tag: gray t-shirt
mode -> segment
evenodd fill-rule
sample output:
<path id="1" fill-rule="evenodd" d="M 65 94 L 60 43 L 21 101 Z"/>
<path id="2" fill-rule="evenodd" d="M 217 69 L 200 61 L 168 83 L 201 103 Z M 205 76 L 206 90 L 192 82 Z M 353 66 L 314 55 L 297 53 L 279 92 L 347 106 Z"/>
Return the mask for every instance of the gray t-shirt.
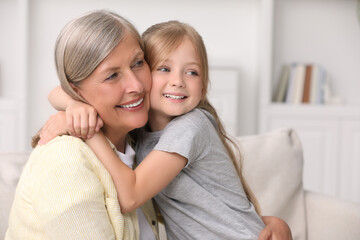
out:
<path id="1" fill-rule="evenodd" d="M 257 214 L 253 206 L 248 200 L 232 162 L 217 133 L 215 120 L 207 111 L 196 109 L 184 115 L 177 117 L 170 122 L 165 129 L 159 132 L 147 132 L 144 127 L 138 131 L 136 150 L 138 164 L 154 149 L 179 154 L 188 159 L 188 163 L 182 171 L 175 177 L 173 181 L 154 197 L 165 220 L 166 231 L 169 239 L 257 239 L 264 225 L 261 219 Z"/>

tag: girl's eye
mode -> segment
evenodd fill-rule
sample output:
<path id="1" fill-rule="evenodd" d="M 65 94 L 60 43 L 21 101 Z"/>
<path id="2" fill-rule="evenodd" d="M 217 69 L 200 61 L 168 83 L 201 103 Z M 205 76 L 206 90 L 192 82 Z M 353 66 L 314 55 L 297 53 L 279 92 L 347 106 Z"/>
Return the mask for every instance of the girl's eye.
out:
<path id="1" fill-rule="evenodd" d="M 165 67 L 160 67 L 156 70 L 163 72 L 170 72 L 169 68 Z"/>
<path id="2" fill-rule="evenodd" d="M 115 79 L 118 75 L 118 73 L 114 73 L 112 74 L 108 77 L 104 80 L 110 80 Z"/>
<path id="3" fill-rule="evenodd" d="M 198 76 L 199 74 L 198 75 L 197 71 L 188 71 L 184 74 L 195 76 Z"/>
<path id="4" fill-rule="evenodd" d="M 144 65 L 144 60 L 140 60 L 136 61 L 133 65 L 132 68 L 140 67 Z"/>

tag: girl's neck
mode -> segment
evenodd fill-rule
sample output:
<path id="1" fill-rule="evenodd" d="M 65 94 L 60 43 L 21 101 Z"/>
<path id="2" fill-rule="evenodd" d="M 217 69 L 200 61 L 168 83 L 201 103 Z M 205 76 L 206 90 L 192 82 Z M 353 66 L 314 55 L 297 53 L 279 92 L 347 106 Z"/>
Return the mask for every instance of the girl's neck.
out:
<path id="1" fill-rule="evenodd" d="M 150 110 L 149 114 L 149 118 L 148 123 L 150 127 L 150 130 L 154 132 L 163 130 L 167 125 L 174 117 L 170 117 L 162 115 L 161 114 L 155 113 Z"/>

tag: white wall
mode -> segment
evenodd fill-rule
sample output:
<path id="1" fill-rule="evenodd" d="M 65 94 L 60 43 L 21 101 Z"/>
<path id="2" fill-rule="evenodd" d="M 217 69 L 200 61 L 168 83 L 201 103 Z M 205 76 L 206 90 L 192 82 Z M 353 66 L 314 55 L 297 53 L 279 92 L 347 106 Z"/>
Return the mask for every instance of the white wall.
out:
<path id="1" fill-rule="evenodd" d="M 95 9 L 110 9 L 129 19 L 142 32 L 151 25 L 161 21 L 176 19 L 192 24 L 200 33 L 203 37 L 208 51 L 210 65 L 231 67 L 239 71 L 240 87 L 239 91 L 240 99 L 239 107 L 240 117 L 240 127 L 237 134 L 248 134 L 256 132 L 257 102 L 257 51 L 258 29 L 258 9 L 259 1 L 249 0 L 230 0 L 220 1 L 212 0 L 194 1 L 190 0 L 174 1 L 157 0 L 149 1 L 125 1 L 105 0 L 101 1 L 93 0 L 66 0 L 60 1 L 38 0 L 29 0 L 29 27 L 29 76 L 28 80 L 29 110 L 29 137 L 36 132 L 54 111 L 47 100 L 47 93 L 58 84 L 53 61 L 53 48 L 56 37 L 63 26 L 71 19 L 87 11 Z"/>

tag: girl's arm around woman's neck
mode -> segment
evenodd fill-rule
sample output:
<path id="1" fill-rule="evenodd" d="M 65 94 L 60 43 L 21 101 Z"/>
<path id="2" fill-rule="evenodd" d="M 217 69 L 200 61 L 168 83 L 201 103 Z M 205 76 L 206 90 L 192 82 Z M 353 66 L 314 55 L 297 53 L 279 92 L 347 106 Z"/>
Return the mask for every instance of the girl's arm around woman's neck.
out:
<path id="1" fill-rule="evenodd" d="M 171 182 L 183 168 L 187 164 L 187 159 L 177 154 L 154 150 L 143 160 L 135 170 L 131 169 L 124 163 L 120 159 L 116 153 L 112 149 L 102 132 L 96 134 L 90 139 L 86 140 L 87 143 L 92 149 L 96 155 L 102 162 L 111 175 L 116 188 L 121 209 L 121 213 L 125 213 L 134 210 L 153 197 Z"/>

